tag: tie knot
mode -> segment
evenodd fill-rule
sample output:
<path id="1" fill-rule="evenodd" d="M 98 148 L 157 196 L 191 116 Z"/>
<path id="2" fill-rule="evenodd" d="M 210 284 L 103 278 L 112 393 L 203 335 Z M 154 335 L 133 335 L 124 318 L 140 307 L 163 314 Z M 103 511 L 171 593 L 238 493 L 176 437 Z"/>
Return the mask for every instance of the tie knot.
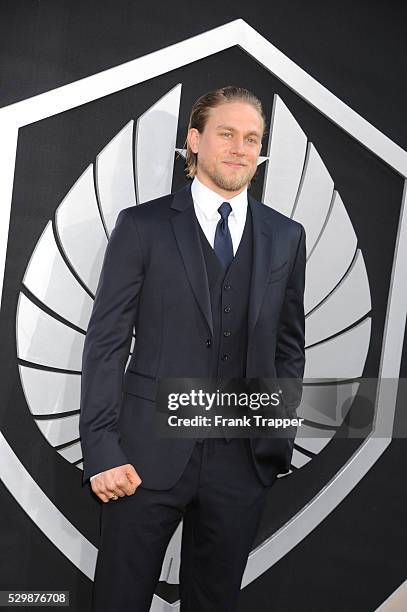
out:
<path id="1" fill-rule="evenodd" d="M 227 219 L 229 215 L 232 210 L 232 208 L 229 202 L 223 202 L 219 208 L 218 207 L 218 211 L 223 221 L 227 220 Z"/>

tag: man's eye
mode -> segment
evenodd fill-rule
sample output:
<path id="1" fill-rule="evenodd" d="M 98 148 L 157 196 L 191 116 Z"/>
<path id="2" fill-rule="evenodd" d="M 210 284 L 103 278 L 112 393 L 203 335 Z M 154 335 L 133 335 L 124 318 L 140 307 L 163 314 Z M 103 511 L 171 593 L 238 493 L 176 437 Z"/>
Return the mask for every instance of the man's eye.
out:
<path id="1" fill-rule="evenodd" d="M 220 134 L 223 135 L 221 136 L 227 137 L 231 136 L 231 133 L 225 132 L 224 132 Z"/>

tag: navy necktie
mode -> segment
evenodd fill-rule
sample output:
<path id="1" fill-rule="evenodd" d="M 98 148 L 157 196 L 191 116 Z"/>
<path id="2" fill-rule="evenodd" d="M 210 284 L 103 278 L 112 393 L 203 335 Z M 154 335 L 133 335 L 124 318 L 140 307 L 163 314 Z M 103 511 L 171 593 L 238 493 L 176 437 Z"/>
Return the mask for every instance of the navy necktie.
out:
<path id="1" fill-rule="evenodd" d="M 217 224 L 214 243 L 214 251 L 225 269 L 227 269 L 233 259 L 233 247 L 232 240 L 228 224 L 228 217 L 232 209 L 230 203 L 224 201 L 218 209 L 221 218 Z"/>

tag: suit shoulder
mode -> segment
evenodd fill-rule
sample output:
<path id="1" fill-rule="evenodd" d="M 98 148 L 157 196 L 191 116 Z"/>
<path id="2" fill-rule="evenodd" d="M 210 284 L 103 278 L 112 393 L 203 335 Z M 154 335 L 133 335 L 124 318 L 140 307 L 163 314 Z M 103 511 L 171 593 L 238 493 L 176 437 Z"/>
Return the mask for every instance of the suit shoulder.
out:
<path id="1" fill-rule="evenodd" d="M 140 204 L 130 206 L 122 210 L 120 214 L 130 217 L 137 222 L 150 222 L 156 219 L 161 219 L 165 216 L 168 216 L 170 208 L 173 198 L 173 194 L 169 194 Z"/>
<path id="2" fill-rule="evenodd" d="M 278 225 L 282 229 L 289 232 L 297 235 L 302 233 L 302 230 L 305 234 L 305 229 L 302 224 L 294 220 L 283 214 L 271 207 L 261 202 L 254 200 L 259 207 L 262 213 L 267 219 L 271 224 Z"/>

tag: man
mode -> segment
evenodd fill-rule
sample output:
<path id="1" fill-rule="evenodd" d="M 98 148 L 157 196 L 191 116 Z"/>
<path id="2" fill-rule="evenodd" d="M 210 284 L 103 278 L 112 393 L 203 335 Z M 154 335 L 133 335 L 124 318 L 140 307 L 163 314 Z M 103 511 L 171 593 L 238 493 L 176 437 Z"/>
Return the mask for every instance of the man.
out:
<path id="1" fill-rule="evenodd" d="M 192 183 L 178 192 L 121 212 L 109 241 L 84 347 L 80 428 L 84 458 L 84 481 L 91 477 L 92 491 L 103 501 L 101 539 L 95 579 L 94 610 L 148 612 L 168 542 L 182 518 L 183 522 L 180 580 L 181 608 L 183 612 L 233 612 L 236 608 L 242 576 L 256 531 L 267 492 L 279 474 L 289 470 L 294 438 L 224 439 L 178 439 L 159 437 L 154 429 L 155 401 L 159 378 L 272 378 L 302 380 L 304 365 L 304 310 L 305 235 L 302 226 L 253 199 L 246 191 L 255 173 L 266 123 L 260 101 L 244 88 L 227 87 L 203 95 L 192 107 L 187 139 L 187 164 Z M 285 407 L 293 413 L 300 400 L 301 389 L 283 387 Z M 126 374 L 124 370 L 134 326 L 135 345 Z"/>

